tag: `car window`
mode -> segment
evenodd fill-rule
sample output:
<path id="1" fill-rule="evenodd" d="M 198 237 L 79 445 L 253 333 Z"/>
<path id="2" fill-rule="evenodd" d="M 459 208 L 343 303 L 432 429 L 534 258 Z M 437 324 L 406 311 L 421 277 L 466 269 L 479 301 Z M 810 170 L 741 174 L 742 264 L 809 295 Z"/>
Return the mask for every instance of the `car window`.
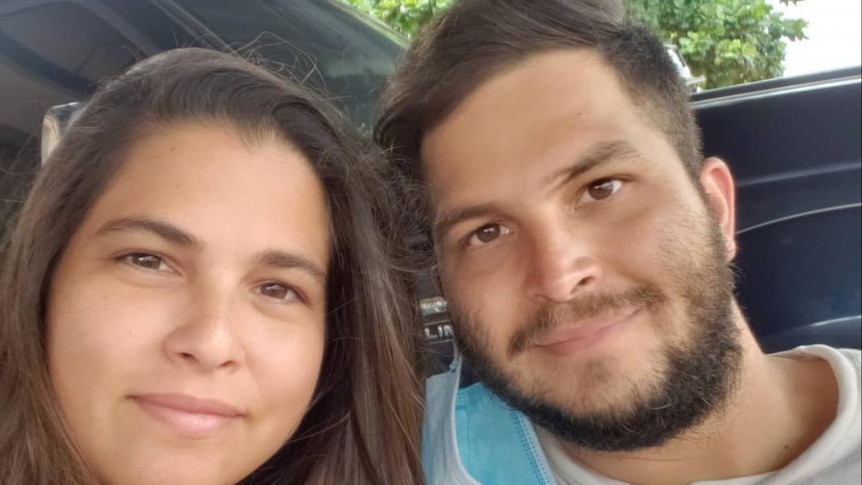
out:
<path id="1" fill-rule="evenodd" d="M 859 66 L 862 17 L 859 0 L 711 0 L 683 1 L 621 0 L 631 17 L 652 29 L 665 43 L 668 52 L 692 93 L 702 92 L 790 76 L 797 76 Z M 408 0 L 375 1 L 371 0 L 339 0 L 344 3 L 376 17 L 409 37 L 413 35 L 436 14 L 452 6 L 458 0 L 430 0 L 419 2 Z"/>
<path id="2" fill-rule="evenodd" d="M 341 106 L 361 130 L 370 131 L 376 116 L 377 98 L 404 47 L 404 39 L 381 24 L 361 18 L 343 4 L 327 0 L 241 1 L 217 0 L 187 0 L 180 3 L 139 0 L 22 0 L 15 2 L 0 2 L 0 171 L 0 219 L 5 227 L 15 212 L 39 164 L 39 138 L 43 115 L 52 107 L 82 100 L 92 92 L 101 80 L 115 75 L 137 60 L 170 48 L 194 45 L 222 50 L 232 48 L 324 92 L 325 96 Z"/>
<path id="3" fill-rule="evenodd" d="M 776 1 L 776 9 L 787 17 L 798 17 L 806 20 L 805 39 L 788 43 L 785 50 L 784 69 L 784 77 L 791 77 L 856 66 L 862 64 L 862 3 L 858 0 L 815 0 L 786 5 Z"/>
<path id="4" fill-rule="evenodd" d="M 79 4 L 58 2 L 0 13 L 0 103 L 5 109 L 0 110 L 1 144 L 21 144 L 38 129 L 45 110 L 51 106 L 75 101 L 87 95 L 95 82 L 124 68 L 143 56 L 139 48 L 97 15 Z"/>
<path id="5" fill-rule="evenodd" d="M 394 71 L 396 61 L 403 49 L 403 42 L 397 35 L 381 26 L 363 20 L 339 3 L 301 0 L 249 0 L 242 2 L 227 0 L 181 0 L 180 4 L 236 50 L 266 61 L 269 65 L 322 91 L 344 109 L 355 123 L 366 132 L 370 130 L 376 116 L 376 105 L 379 93 L 389 75 Z"/>
<path id="6" fill-rule="evenodd" d="M 623 0 L 635 17 L 645 22 L 670 46 L 677 49 L 670 55 L 679 66 L 676 53 L 683 58 L 688 68 L 681 70 L 693 93 L 744 85 L 754 82 L 816 74 L 829 75 L 825 73 L 862 65 L 862 13 L 859 0 L 826 0 L 808 1 L 786 0 L 718 0 L 714 2 L 664 2 L 657 7 L 651 0 Z"/>
<path id="7" fill-rule="evenodd" d="M 77 79 L 63 84 L 83 92 L 90 83 L 124 68 L 144 55 L 127 39 L 102 19 L 82 6 L 72 3 L 55 3 L 41 5 L 0 16 L 0 25 L 5 44 L 14 44 L 23 56 L 30 56 L 32 65 L 41 64 L 37 72 L 49 77 L 60 76 Z"/>
<path id="8" fill-rule="evenodd" d="M 99 14 L 79 3 L 65 2 L 39 2 L 30 6 L 20 3 L 0 6 L 0 107 L 0 176 L 0 214 L 7 214 L 13 211 L 38 164 L 38 147 L 37 138 L 45 111 L 51 107 L 80 100 L 90 93 L 100 79 L 112 75 L 145 56 L 142 46 L 128 39 Z"/>

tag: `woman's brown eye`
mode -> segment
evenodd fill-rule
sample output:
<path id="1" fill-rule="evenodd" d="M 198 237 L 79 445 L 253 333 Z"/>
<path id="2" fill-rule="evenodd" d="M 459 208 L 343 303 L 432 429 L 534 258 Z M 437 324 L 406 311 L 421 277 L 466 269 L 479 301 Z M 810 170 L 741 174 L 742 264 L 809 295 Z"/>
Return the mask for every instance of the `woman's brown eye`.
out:
<path id="1" fill-rule="evenodd" d="M 472 234 L 468 242 L 469 245 L 474 246 L 486 244 L 492 242 L 500 237 L 509 233 L 509 229 L 499 224 L 493 223 L 495 224 L 488 224 L 481 227 Z"/>
<path id="2" fill-rule="evenodd" d="M 141 253 L 126 255 L 124 258 L 128 264 L 148 269 L 157 270 L 163 269 L 165 264 L 162 258 L 154 255 Z"/>
<path id="3" fill-rule="evenodd" d="M 293 295 L 294 291 L 284 285 L 276 283 L 268 283 L 260 286 L 260 293 L 265 296 L 277 299 L 287 299 Z"/>
<path id="4" fill-rule="evenodd" d="M 614 194 L 621 186 L 621 181 L 614 179 L 609 179 L 607 180 L 600 181 L 589 186 L 585 195 L 590 199 L 588 200 L 582 200 L 582 202 L 586 202 L 602 200 L 607 198 Z"/>

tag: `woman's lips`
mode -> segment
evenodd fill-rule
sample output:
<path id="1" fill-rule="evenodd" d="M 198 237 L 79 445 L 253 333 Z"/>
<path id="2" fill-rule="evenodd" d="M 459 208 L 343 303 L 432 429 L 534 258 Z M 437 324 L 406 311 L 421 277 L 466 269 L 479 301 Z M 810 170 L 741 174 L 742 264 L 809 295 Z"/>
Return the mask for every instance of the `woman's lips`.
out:
<path id="1" fill-rule="evenodd" d="M 560 325 L 535 339 L 532 345 L 555 354 L 566 355 L 576 351 L 581 350 L 599 343 L 624 326 L 638 310 L 628 309 L 593 317 L 577 320 L 573 322 Z"/>
<path id="2" fill-rule="evenodd" d="M 130 397 L 138 405 L 151 417 L 171 428 L 183 437 L 192 438 L 204 438 L 212 435 L 245 415 L 235 407 L 221 401 L 209 399 L 203 399 L 181 394 L 160 394 L 138 394 Z"/>

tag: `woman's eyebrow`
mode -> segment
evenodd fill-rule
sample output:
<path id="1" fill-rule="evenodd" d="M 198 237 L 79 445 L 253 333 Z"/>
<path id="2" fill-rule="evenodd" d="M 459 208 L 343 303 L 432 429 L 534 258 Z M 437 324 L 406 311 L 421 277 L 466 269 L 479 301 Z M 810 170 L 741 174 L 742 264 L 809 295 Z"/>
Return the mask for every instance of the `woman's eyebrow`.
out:
<path id="1" fill-rule="evenodd" d="M 194 236 L 170 223 L 160 220 L 147 217 L 121 217 L 123 218 L 112 219 L 104 224 L 96 231 L 96 235 L 100 236 L 112 233 L 129 231 L 144 232 L 155 234 L 169 243 L 174 245 L 193 248 L 199 248 L 203 246 L 202 242 Z"/>
<path id="2" fill-rule="evenodd" d="M 266 266 L 279 269 L 297 269 L 305 272 L 321 282 L 325 283 L 326 277 L 326 271 L 318 264 L 314 261 L 303 256 L 284 251 L 271 249 L 260 252 L 257 257 L 257 261 Z"/>

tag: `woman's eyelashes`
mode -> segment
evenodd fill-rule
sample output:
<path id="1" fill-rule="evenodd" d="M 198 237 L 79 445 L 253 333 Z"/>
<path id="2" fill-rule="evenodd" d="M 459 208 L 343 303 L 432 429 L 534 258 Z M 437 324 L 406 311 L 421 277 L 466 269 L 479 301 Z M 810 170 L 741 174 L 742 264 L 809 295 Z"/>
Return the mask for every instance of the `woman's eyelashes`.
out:
<path id="1" fill-rule="evenodd" d="M 134 268 L 149 271 L 155 271 L 169 273 L 174 273 L 175 271 L 165 260 L 163 257 L 154 254 L 143 252 L 133 252 L 121 256 L 118 258 L 121 262 Z"/>
<path id="2" fill-rule="evenodd" d="M 297 302 L 307 303 L 307 299 L 303 293 L 296 288 L 285 283 L 277 282 L 267 282 L 257 286 L 255 292 L 275 301 L 281 304 L 293 302 Z"/>
<path id="3" fill-rule="evenodd" d="M 169 274 L 178 272 L 168 263 L 164 257 L 151 253 L 138 251 L 138 252 L 127 253 L 116 258 L 120 262 L 134 269 L 149 273 L 162 273 Z M 279 281 L 268 281 L 257 285 L 253 288 L 253 292 L 261 295 L 282 304 L 297 301 L 306 303 L 307 299 L 302 291 L 301 291 L 294 285 Z"/>

